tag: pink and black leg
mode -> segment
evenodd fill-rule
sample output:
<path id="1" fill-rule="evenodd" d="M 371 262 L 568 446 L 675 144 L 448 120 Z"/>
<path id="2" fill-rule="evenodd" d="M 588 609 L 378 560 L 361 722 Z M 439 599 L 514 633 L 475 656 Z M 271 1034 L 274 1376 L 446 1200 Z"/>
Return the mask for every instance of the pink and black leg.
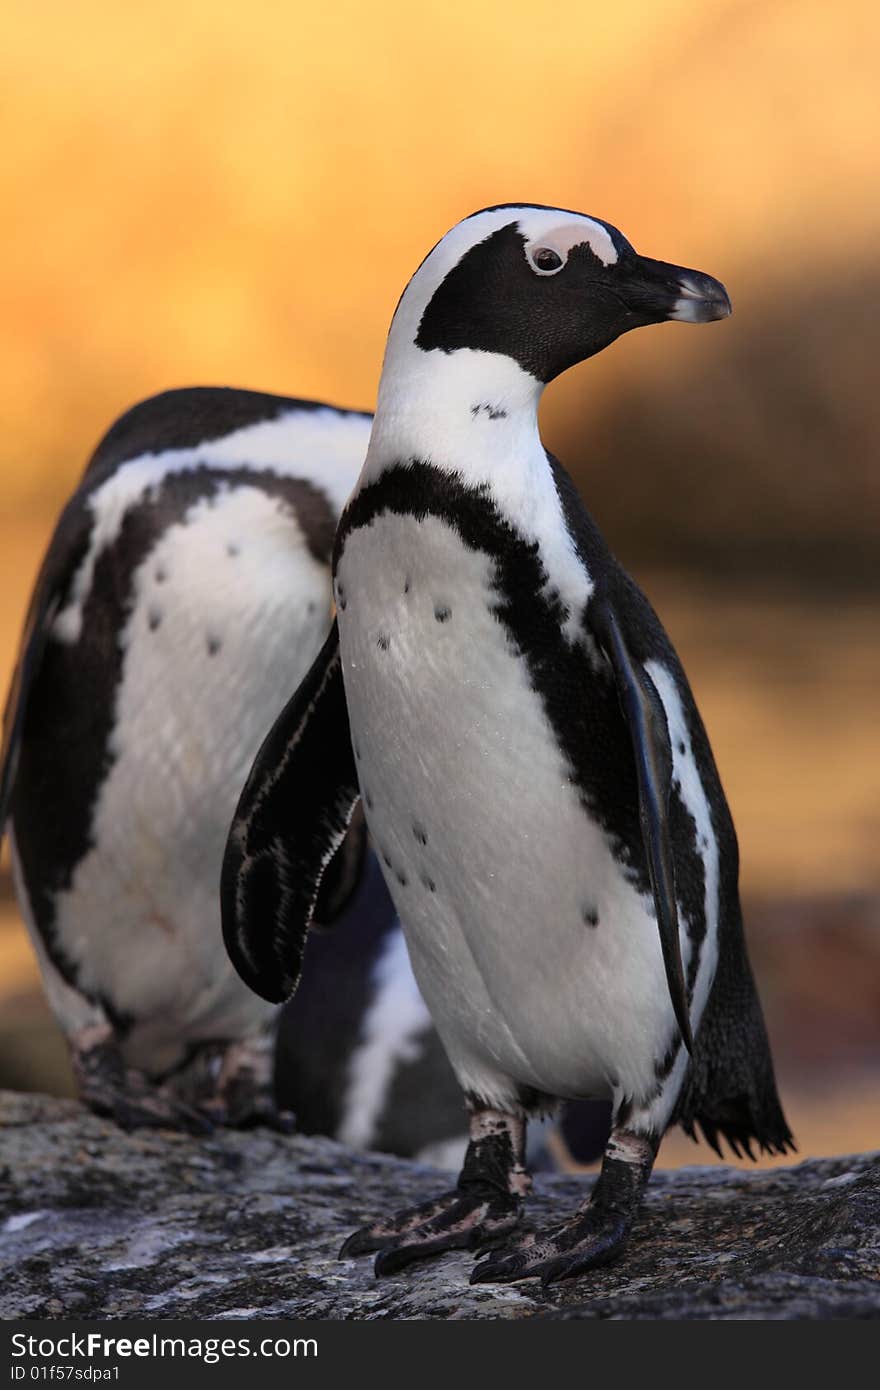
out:
<path id="1" fill-rule="evenodd" d="M 413 1263 L 449 1250 L 482 1248 L 509 1235 L 521 1220 L 523 1201 L 532 1183 L 524 1164 L 526 1120 L 513 1114 L 477 1107 L 471 1113 L 469 1143 L 456 1187 L 438 1198 L 361 1229 L 348 1238 L 340 1250 L 340 1259 L 376 1251 L 375 1274 L 390 1275 Z"/>
<path id="2" fill-rule="evenodd" d="M 239 1039 L 213 1042 L 201 1041 L 191 1049 L 186 1061 L 166 1078 L 166 1085 L 181 1101 L 199 1111 L 213 1126 L 246 1129 L 263 1126 L 290 1134 L 295 1128 L 295 1116 L 276 1104 L 274 1079 L 277 1018 L 276 1014 L 252 1032 Z"/>
<path id="3" fill-rule="evenodd" d="M 292 1133 L 296 1127 L 294 1113 L 278 1106 L 275 1097 L 274 1074 L 277 1018 L 259 1030 L 240 1040 L 226 1044 L 221 1048 L 212 1092 L 199 1103 L 217 1124 L 243 1129 L 266 1127 L 282 1133 Z"/>
<path id="4" fill-rule="evenodd" d="M 659 1137 L 653 1134 L 639 1134 L 619 1125 L 614 1128 L 606 1148 L 600 1173 L 589 1198 L 568 1222 L 545 1233 L 533 1234 L 489 1254 L 472 1272 L 471 1283 L 508 1282 L 537 1277 L 545 1286 L 557 1280 L 575 1277 L 593 1268 L 614 1261 L 626 1247 L 645 1187 L 649 1179 L 659 1144 Z"/>
<path id="5" fill-rule="evenodd" d="M 125 1064 L 118 1033 L 110 1022 L 96 1020 L 77 1030 L 69 1039 L 72 1066 L 81 1100 L 96 1113 L 113 1119 L 122 1129 L 165 1128 L 207 1136 L 218 1126 L 248 1128 L 263 1125 L 289 1134 L 295 1127 L 294 1115 L 277 1107 L 273 1093 L 274 1025 L 234 1042 L 195 1046 L 186 1063 L 168 1075 L 157 1079 Z"/>
<path id="6" fill-rule="evenodd" d="M 111 1118 L 124 1129 L 164 1128 L 205 1135 L 214 1128 L 209 1117 L 164 1086 L 155 1084 L 140 1071 L 126 1066 L 120 1048 L 116 1032 L 109 1021 L 95 1021 L 79 1029 L 68 1037 L 72 1066 L 80 1098 L 94 1113 Z"/>

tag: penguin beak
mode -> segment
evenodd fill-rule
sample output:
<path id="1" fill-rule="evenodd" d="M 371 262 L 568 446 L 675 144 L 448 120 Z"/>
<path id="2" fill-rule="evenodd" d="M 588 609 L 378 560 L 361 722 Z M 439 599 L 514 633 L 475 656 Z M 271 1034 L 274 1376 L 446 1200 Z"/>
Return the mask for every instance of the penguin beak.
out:
<path id="1" fill-rule="evenodd" d="M 704 323 L 728 317 L 732 311 L 729 296 L 720 281 L 702 272 L 636 255 L 628 268 L 625 300 L 632 311 L 646 322 L 659 322 L 673 320 L 691 323 Z"/>
<path id="2" fill-rule="evenodd" d="M 728 317 L 732 311 L 730 299 L 724 287 L 719 281 L 704 273 L 693 271 L 683 271 L 678 282 L 679 295 L 668 318 L 672 320 L 694 323 L 704 323 Z"/>

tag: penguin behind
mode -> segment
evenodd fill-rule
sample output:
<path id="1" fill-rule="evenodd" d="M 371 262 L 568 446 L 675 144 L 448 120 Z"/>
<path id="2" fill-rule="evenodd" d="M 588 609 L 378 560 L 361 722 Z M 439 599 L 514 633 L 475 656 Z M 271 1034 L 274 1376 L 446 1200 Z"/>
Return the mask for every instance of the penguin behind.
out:
<path id="1" fill-rule="evenodd" d="M 679 658 L 645 596 L 616 562 L 561 465 L 542 447 L 536 414 L 544 385 L 634 328 L 671 320 L 706 324 L 731 312 L 725 288 L 708 275 L 641 256 L 612 224 L 565 210 L 513 204 L 484 210 L 459 224 L 438 243 L 409 282 L 392 321 L 367 459 L 337 533 L 334 557 L 337 621 L 319 656 L 264 743 L 241 797 L 223 863 L 224 939 L 239 972 L 265 999 L 279 1000 L 296 988 L 303 946 L 326 865 L 360 802 L 404 930 L 414 971 L 470 1109 L 470 1142 L 456 1188 L 354 1234 L 341 1255 L 375 1251 L 380 1275 L 450 1248 L 491 1248 L 472 1281 L 568 1278 L 619 1256 L 627 1242 L 663 1133 L 672 1122 L 736 1149 L 783 1152 L 791 1145 L 742 932 L 736 836 L 708 740 Z M 516 1240 L 529 1180 L 525 1157 L 526 1120 L 566 1099 L 610 1101 L 614 1123 L 594 1190 L 561 1229 Z"/>
<path id="2" fill-rule="evenodd" d="M 285 692 L 307 671 L 332 622 L 330 558 L 337 519 L 363 462 L 372 417 L 311 402 L 234 389 L 198 388 L 168 392 L 138 404 L 119 419 L 101 442 L 57 525 L 34 590 L 5 717 L 0 816 L 8 834 L 17 896 L 35 948 L 51 1007 L 66 1037 L 80 1095 L 88 1105 L 128 1126 L 158 1124 L 204 1131 L 214 1121 L 287 1123 L 271 1099 L 276 1007 L 259 1000 L 233 973 L 220 941 L 217 884 L 229 819 L 248 768 Z M 321 912 L 328 921 L 338 912 L 361 870 L 364 828 L 356 823 L 328 881 Z"/>

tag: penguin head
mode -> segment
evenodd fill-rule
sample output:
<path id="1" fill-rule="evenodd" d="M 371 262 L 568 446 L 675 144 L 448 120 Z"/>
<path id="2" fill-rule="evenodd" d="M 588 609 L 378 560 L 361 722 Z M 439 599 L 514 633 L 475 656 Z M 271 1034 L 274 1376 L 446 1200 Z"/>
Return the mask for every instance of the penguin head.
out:
<path id="1" fill-rule="evenodd" d="M 722 283 L 704 273 L 639 255 L 619 230 L 607 222 L 575 212 L 532 205 L 507 205 L 483 210 L 457 224 L 431 251 L 408 284 L 395 313 L 388 351 L 451 354 L 469 350 L 508 358 L 537 383 L 546 384 L 572 365 L 591 357 L 633 328 L 669 320 L 700 323 L 728 316 L 732 308 Z"/>

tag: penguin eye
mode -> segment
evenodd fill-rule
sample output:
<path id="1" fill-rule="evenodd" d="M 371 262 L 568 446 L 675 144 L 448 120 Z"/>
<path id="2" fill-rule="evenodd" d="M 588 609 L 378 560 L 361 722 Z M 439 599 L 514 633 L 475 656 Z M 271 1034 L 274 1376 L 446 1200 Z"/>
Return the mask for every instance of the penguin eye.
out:
<path id="1" fill-rule="evenodd" d="M 545 275 L 553 275 L 563 268 L 564 262 L 558 252 L 550 247 L 539 247 L 529 252 L 529 257 L 532 267 L 537 273 Z"/>

